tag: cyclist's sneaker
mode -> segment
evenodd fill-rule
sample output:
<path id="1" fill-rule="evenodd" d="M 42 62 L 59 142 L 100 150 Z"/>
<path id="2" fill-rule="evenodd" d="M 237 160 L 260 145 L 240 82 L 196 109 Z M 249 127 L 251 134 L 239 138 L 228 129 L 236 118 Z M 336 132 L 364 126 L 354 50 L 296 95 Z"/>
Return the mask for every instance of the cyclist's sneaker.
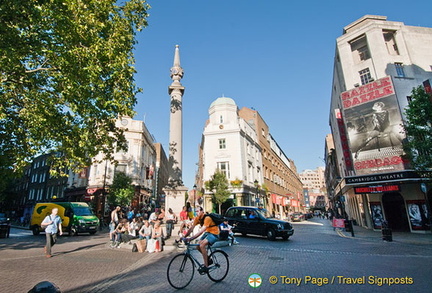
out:
<path id="1" fill-rule="evenodd" d="M 202 274 L 208 273 L 208 268 L 204 266 L 200 266 L 198 269 L 198 271 L 201 275 Z"/>
<path id="2" fill-rule="evenodd" d="M 208 260 L 208 264 L 209 266 L 213 264 L 213 262 L 212 258 L 209 257 Z"/>
<path id="3" fill-rule="evenodd" d="M 238 241 L 234 241 L 233 243 L 234 245 L 238 245 L 240 243 Z"/>

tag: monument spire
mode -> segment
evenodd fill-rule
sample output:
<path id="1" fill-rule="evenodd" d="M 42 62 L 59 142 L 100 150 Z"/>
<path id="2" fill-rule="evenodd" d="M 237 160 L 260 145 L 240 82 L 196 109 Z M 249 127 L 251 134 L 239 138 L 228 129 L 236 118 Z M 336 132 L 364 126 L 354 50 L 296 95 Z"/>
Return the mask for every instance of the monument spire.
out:
<path id="1" fill-rule="evenodd" d="M 182 176 L 182 99 L 185 89 L 180 82 L 183 76 L 183 70 L 180 64 L 180 59 L 179 46 L 176 45 L 175 50 L 173 68 L 172 66 L 170 75 L 172 82 L 168 89 L 171 100 L 170 107 L 170 121 L 169 144 L 169 157 L 168 161 L 169 175 L 169 181 L 167 186 L 163 190 L 165 194 L 165 206 L 166 210 L 171 209 L 176 213 L 180 213 L 185 202 L 185 193 L 187 192 L 188 188 L 183 185 Z"/>
<path id="2" fill-rule="evenodd" d="M 176 45 L 175 52 L 174 61 L 173 66 L 176 67 L 180 67 L 180 58 L 179 49 L 179 45 Z"/>
<path id="3" fill-rule="evenodd" d="M 175 50 L 173 68 L 172 66 L 170 76 L 173 81 L 168 89 L 169 94 L 171 98 L 170 109 L 170 126 L 169 159 L 170 175 L 169 184 L 175 186 L 180 186 L 183 184 L 182 179 L 182 99 L 184 92 L 184 88 L 180 82 L 184 73 L 183 69 L 180 65 L 180 59 L 179 46 L 176 44 Z"/>

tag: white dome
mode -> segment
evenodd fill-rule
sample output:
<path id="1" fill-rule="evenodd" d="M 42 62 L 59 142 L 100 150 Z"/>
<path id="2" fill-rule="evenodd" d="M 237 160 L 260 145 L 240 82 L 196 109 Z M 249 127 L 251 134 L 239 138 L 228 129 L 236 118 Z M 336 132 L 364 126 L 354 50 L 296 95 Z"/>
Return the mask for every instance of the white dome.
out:
<path id="1" fill-rule="evenodd" d="M 219 97 L 221 98 L 217 98 L 215 101 L 214 100 L 210 106 L 211 107 L 218 105 L 232 105 L 236 106 L 236 104 L 234 100 L 228 97 Z"/>

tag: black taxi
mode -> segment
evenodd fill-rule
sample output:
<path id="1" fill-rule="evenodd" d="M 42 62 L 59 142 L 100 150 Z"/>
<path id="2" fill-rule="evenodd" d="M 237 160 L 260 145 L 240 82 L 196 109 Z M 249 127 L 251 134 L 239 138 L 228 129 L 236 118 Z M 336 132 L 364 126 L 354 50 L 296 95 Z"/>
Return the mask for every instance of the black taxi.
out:
<path id="1" fill-rule="evenodd" d="M 226 211 L 225 216 L 228 220 L 229 224 L 233 226 L 233 232 L 245 235 L 249 234 L 265 236 L 272 241 L 276 239 L 276 237 L 281 237 L 286 240 L 295 233 L 292 225 L 288 222 L 274 218 L 271 215 L 267 210 L 263 208 L 243 206 L 237 206 L 235 207 L 231 207 Z"/>

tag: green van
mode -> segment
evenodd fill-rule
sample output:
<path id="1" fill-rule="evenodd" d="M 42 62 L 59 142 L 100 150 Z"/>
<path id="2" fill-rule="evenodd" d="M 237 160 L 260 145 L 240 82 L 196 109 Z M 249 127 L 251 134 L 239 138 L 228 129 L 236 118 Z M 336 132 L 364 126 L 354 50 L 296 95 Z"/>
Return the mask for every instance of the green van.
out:
<path id="1" fill-rule="evenodd" d="M 50 202 L 48 203 L 37 203 L 33 210 L 30 226 L 30 229 L 33 231 L 33 235 L 37 235 L 42 231 L 41 224 L 44 219 L 47 215 L 50 215 L 53 208 L 58 208 L 58 214 L 62 220 L 62 230 L 70 235 L 76 235 L 79 233 L 86 233 L 94 234 L 97 232 L 99 225 L 99 220 L 93 213 L 87 203 L 81 202 Z"/>

